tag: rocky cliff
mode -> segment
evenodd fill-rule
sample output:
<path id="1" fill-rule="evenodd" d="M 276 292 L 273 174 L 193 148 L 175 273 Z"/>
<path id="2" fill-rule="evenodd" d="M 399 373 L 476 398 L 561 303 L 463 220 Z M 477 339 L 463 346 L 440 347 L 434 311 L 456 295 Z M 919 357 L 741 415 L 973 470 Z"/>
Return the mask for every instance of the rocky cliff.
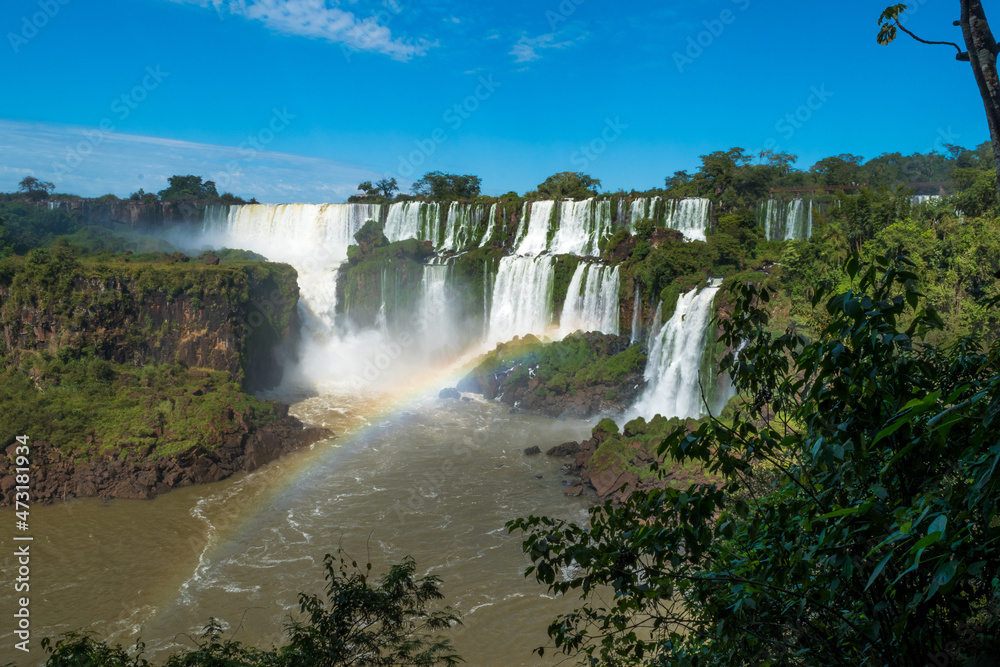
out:
<path id="1" fill-rule="evenodd" d="M 173 363 L 228 372 L 250 391 L 275 385 L 281 380 L 280 342 L 297 338 L 296 304 L 299 297 L 295 270 L 287 265 L 247 262 L 222 264 L 212 255 L 193 260 L 177 255 L 144 261 L 126 257 L 74 259 L 70 251 L 57 247 L 6 260 L 0 268 L 0 324 L 3 344 L 8 352 L 43 351 L 55 356 L 63 348 L 93 351 L 98 357 L 118 364 Z"/>

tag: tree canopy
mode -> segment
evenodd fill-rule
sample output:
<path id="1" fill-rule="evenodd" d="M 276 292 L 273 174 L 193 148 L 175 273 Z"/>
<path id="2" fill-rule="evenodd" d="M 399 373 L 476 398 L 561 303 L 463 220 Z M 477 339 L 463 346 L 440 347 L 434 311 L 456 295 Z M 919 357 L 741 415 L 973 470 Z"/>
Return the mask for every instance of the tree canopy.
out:
<path id="1" fill-rule="evenodd" d="M 960 0 L 960 18 L 953 25 L 961 28 L 965 51 L 959 44 L 949 41 L 930 41 L 919 37 L 901 23 L 900 18 L 907 8 L 906 4 L 891 5 L 884 10 L 877 21 L 880 27 L 876 42 L 883 45 L 892 44 L 900 30 L 922 44 L 952 46 L 957 50 L 956 60 L 970 63 L 985 109 L 992 143 L 994 168 L 1000 183 L 1000 77 L 997 66 L 998 45 L 989 25 L 981 0 Z"/>
<path id="2" fill-rule="evenodd" d="M 415 195 L 437 200 L 466 199 L 473 199 L 479 196 L 481 189 L 481 179 L 474 175 L 461 175 L 446 173 L 438 171 L 433 171 L 426 174 L 411 186 L 411 190 Z"/>
<path id="3" fill-rule="evenodd" d="M 158 196 L 162 201 L 215 199 L 219 197 L 215 183 L 211 181 L 202 182 L 202 177 L 191 175 L 180 176 L 176 175 L 168 179 L 169 185 L 166 189 L 159 191 Z"/>
<path id="4" fill-rule="evenodd" d="M 658 449 L 671 465 L 701 465 L 723 481 L 635 494 L 622 505 L 592 509 L 589 528 L 542 516 L 511 521 L 509 529 L 527 532 L 524 548 L 534 563 L 528 572 L 555 593 L 579 592 L 585 604 L 548 626 L 557 649 L 612 664 L 729 665 L 737 664 L 890 665 L 948 664 L 997 654 L 1000 601 L 1000 446 L 996 441 L 1000 411 L 1000 343 L 984 351 L 973 336 L 939 347 L 920 340 L 942 324 L 938 315 L 922 303 L 911 261 L 879 257 L 867 266 L 853 255 L 845 265 L 852 289 L 828 298 L 818 289 L 812 305 L 821 305 L 827 323 L 815 340 L 794 333 L 773 334 L 769 327 L 771 290 L 742 282 L 732 284 L 733 314 L 720 323 L 723 343 L 742 352 L 728 359 L 742 403 L 731 419 L 710 418 L 693 433 L 677 430 Z"/>
<path id="5" fill-rule="evenodd" d="M 18 192 L 22 193 L 35 200 L 47 198 L 54 189 L 54 183 L 43 181 L 33 176 L 25 176 L 19 183 L 19 187 Z"/>
<path id="6" fill-rule="evenodd" d="M 601 187 L 601 181 L 581 172 L 561 172 L 550 176 L 537 187 L 537 195 L 542 198 L 549 199 L 574 198 L 589 198 L 597 195 L 597 188 Z"/>

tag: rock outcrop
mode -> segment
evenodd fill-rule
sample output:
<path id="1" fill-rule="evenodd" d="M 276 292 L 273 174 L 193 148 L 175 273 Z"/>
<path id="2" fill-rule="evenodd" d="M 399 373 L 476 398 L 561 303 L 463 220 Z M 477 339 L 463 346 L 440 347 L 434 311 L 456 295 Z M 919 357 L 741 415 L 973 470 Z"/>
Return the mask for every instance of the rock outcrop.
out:
<path id="1" fill-rule="evenodd" d="M 531 335 L 500 346 L 483 360 L 478 367 L 458 384 L 458 391 L 482 394 L 487 399 L 496 399 L 520 411 L 560 418 L 588 418 L 601 414 L 621 413 L 635 400 L 645 385 L 643 371 L 646 357 L 640 346 L 631 346 L 627 337 L 593 333 L 577 333 L 559 342 L 543 344 Z"/>
<path id="2" fill-rule="evenodd" d="M 236 473 L 252 471 L 292 451 L 306 447 L 332 435 L 327 429 L 306 427 L 297 419 L 287 414 L 288 406 L 278 405 L 278 417 L 269 423 L 258 424 L 248 419 L 242 419 L 240 428 L 223 442 L 215 443 L 208 440 L 198 446 L 168 457 L 148 458 L 153 447 L 126 454 L 116 451 L 84 462 L 74 461 L 72 457 L 43 441 L 31 441 L 30 500 L 32 504 L 44 504 L 76 498 L 96 497 L 104 499 L 149 499 L 175 488 L 219 481 Z M 0 461 L 0 506 L 13 504 L 16 482 L 14 474 L 15 443 L 9 447 Z"/>

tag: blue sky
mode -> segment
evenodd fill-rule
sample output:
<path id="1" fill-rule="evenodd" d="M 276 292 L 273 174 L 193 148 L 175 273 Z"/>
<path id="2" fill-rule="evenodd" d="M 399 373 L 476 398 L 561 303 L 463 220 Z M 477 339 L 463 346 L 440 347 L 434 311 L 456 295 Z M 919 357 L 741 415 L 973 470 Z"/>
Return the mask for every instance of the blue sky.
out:
<path id="1" fill-rule="evenodd" d="M 552 173 L 569 170 L 593 174 L 607 190 L 656 188 L 677 169 L 695 170 L 700 154 L 737 145 L 758 153 L 766 145 L 796 154 L 801 169 L 828 155 L 848 152 L 872 157 L 886 151 L 924 152 L 951 142 L 971 147 L 989 138 L 984 115 L 969 65 L 954 61 L 954 48 L 919 45 L 905 36 L 887 48 L 876 45 L 877 17 L 887 1 L 809 3 L 775 0 L 643 1 L 555 0 L 472 3 L 431 0 L 6 0 L 0 10 L 0 73 L 0 191 L 11 191 L 26 174 L 55 182 L 58 191 L 92 195 L 162 190 L 169 175 L 192 173 L 216 180 L 221 189 L 267 201 L 343 201 L 361 180 L 392 176 L 405 186 L 429 170 L 478 174 L 488 194 L 530 190 Z M 960 29 L 951 26 L 957 3 L 914 0 L 906 26 L 928 39 L 961 41 Z"/>

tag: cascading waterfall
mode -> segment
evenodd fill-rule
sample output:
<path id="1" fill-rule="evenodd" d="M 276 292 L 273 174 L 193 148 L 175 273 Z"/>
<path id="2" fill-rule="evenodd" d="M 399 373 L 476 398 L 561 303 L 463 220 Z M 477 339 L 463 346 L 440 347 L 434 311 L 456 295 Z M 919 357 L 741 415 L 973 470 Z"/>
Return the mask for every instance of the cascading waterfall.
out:
<path id="1" fill-rule="evenodd" d="M 551 218 L 555 201 L 536 201 L 524 204 L 515 253 L 519 255 L 537 255 L 545 251 L 548 246 L 548 236 Z"/>
<path id="2" fill-rule="evenodd" d="M 601 238 L 607 236 L 611 227 L 611 200 L 599 200 L 591 198 L 583 201 L 566 200 L 558 202 L 557 218 L 558 226 L 550 249 L 553 254 L 571 254 L 579 256 L 595 256 L 599 254 L 599 243 Z"/>
<path id="3" fill-rule="evenodd" d="M 693 290 L 679 297 L 673 316 L 652 338 L 645 374 L 648 385 L 643 395 L 635 406 L 635 411 L 647 419 L 659 414 L 669 418 L 698 418 L 705 414 L 699 377 L 713 313 L 714 298 L 720 287 L 716 283 L 699 291 Z"/>
<path id="4" fill-rule="evenodd" d="M 485 209 L 482 205 L 464 204 L 452 201 L 448 211 L 443 241 L 436 248 L 440 251 L 446 251 L 457 252 L 466 249 L 472 242 L 484 216 Z"/>
<path id="5" fill-rule="evenodd" d="M 390 205 L 384 227 L 384 233 L 390 242 L 394 242 L 409 239 L 416 239 L 422 241 L 430 241 L 437 249 L 442 242 L 440 204 L 433 202 L 402 202 Z"/>
<path id="6" fill-rule="evenodd" d="M 548 329 L 552 319 L 552 298 L 554 282 L 554 258 L 548 256 L 530 257 L 507 256 L 500 260 L 492 295 L 488 331 L 486 342 L 490 346 L 510 340 L 514 337 L 529 334 L 543 335 Z"/>
<path id="7" fill-rule="evenodd" d="M 620 285 L 619 268 L 581 262 L 576 269 L 570 283 L 560 322 L 560 334 L 564 336 L 579 330 L 586 332 L 597 331 L 607 334 L 619 335 L 619 291 Z"/>
<path id="8" fill-rule="evenodd" d="M 639 285 L 637 283 L 633 301 L 633 314 L 630 344 L 634 344 L 640 340 L 641 340 L 641 292 Z"/>
<path id="9" fill-rule="evenodd" d="M 768 240 L 778 240 L 782 241 L 797 240 L 806 240 L 811 237 L 813 212 L 813 203 L 811 199 L 807 210 L 802 199 L 794 199 L 783 205 L 779 200 L 771 199 L 760 204 L 758 211 L 758 218 Z"/>
<path id="10" fill-rule="evenodd" d="M 683 199 L 669 200 L 667 208 L 667 212 L 664 221 L 664 226 L 671 229 L 681 231 L 688 240 L 706 240 L 706 232 L 710 222 L 711 200 L 707 198 L 687 198 Z"/>
<path id="11" fill-rule="evenodd" d="M 442 327 L 441 323 L 448 323 L 453 320 L 448 281 L 452 267 L 446 263 L 431 263 L 423 267 L 418 310 L 418 325 L 423 334 L 421 340 L 424 353 L 437 356 L 453 351 L 453 347 L 460 342 L 456 340 L 456 332 L 448 327 Z"/>
<path id="12" fill-rule="evenodd" d="M 205 217 L 204 233 L 219 247 L 236 247 L 257 252 L 271 260 L 289 263 L 298 270 L 299 285 L 306 314 L 304 322 L 307 327 L 332 332 L 336 302 L 335 274 L 338 268 L 346 259 L 348 246 L 354 243 L 354 235 L 368 220 L 380 218 L 381 206 L 376 204 L 302 204 L 268 205 L 232 205 L 223 221 L 220 211 L 213 211 Z"/>
<path id="13" fill-rule="evenodd" d="M 912 197 L 911 204 L 914 206 L 925 203 L 935 203 L 941 200 L 943 198 L 938 195 L 915 195 Z"/>
<path id="14" fill-rule="evenodd" d="M 498 204 L 494 203 L 490 209 L 487 228 L 480 242 L 480 246 L 484 246 L 488 244 L 492 238 L 494 234 L 496 226 L 496 220 Z"/>
<path id="15" fill-rule="evenodd" d="M 660 196 L 649 198 L 641 197 L 633 200 L 630 205 L 629 214 L 629 224 L 630 232 L 634 234 L 636 230 L 635 226 L 638 221 L 644 219 L 655 219 L 656 211 L 656 207 L 661 200 Z"/>

